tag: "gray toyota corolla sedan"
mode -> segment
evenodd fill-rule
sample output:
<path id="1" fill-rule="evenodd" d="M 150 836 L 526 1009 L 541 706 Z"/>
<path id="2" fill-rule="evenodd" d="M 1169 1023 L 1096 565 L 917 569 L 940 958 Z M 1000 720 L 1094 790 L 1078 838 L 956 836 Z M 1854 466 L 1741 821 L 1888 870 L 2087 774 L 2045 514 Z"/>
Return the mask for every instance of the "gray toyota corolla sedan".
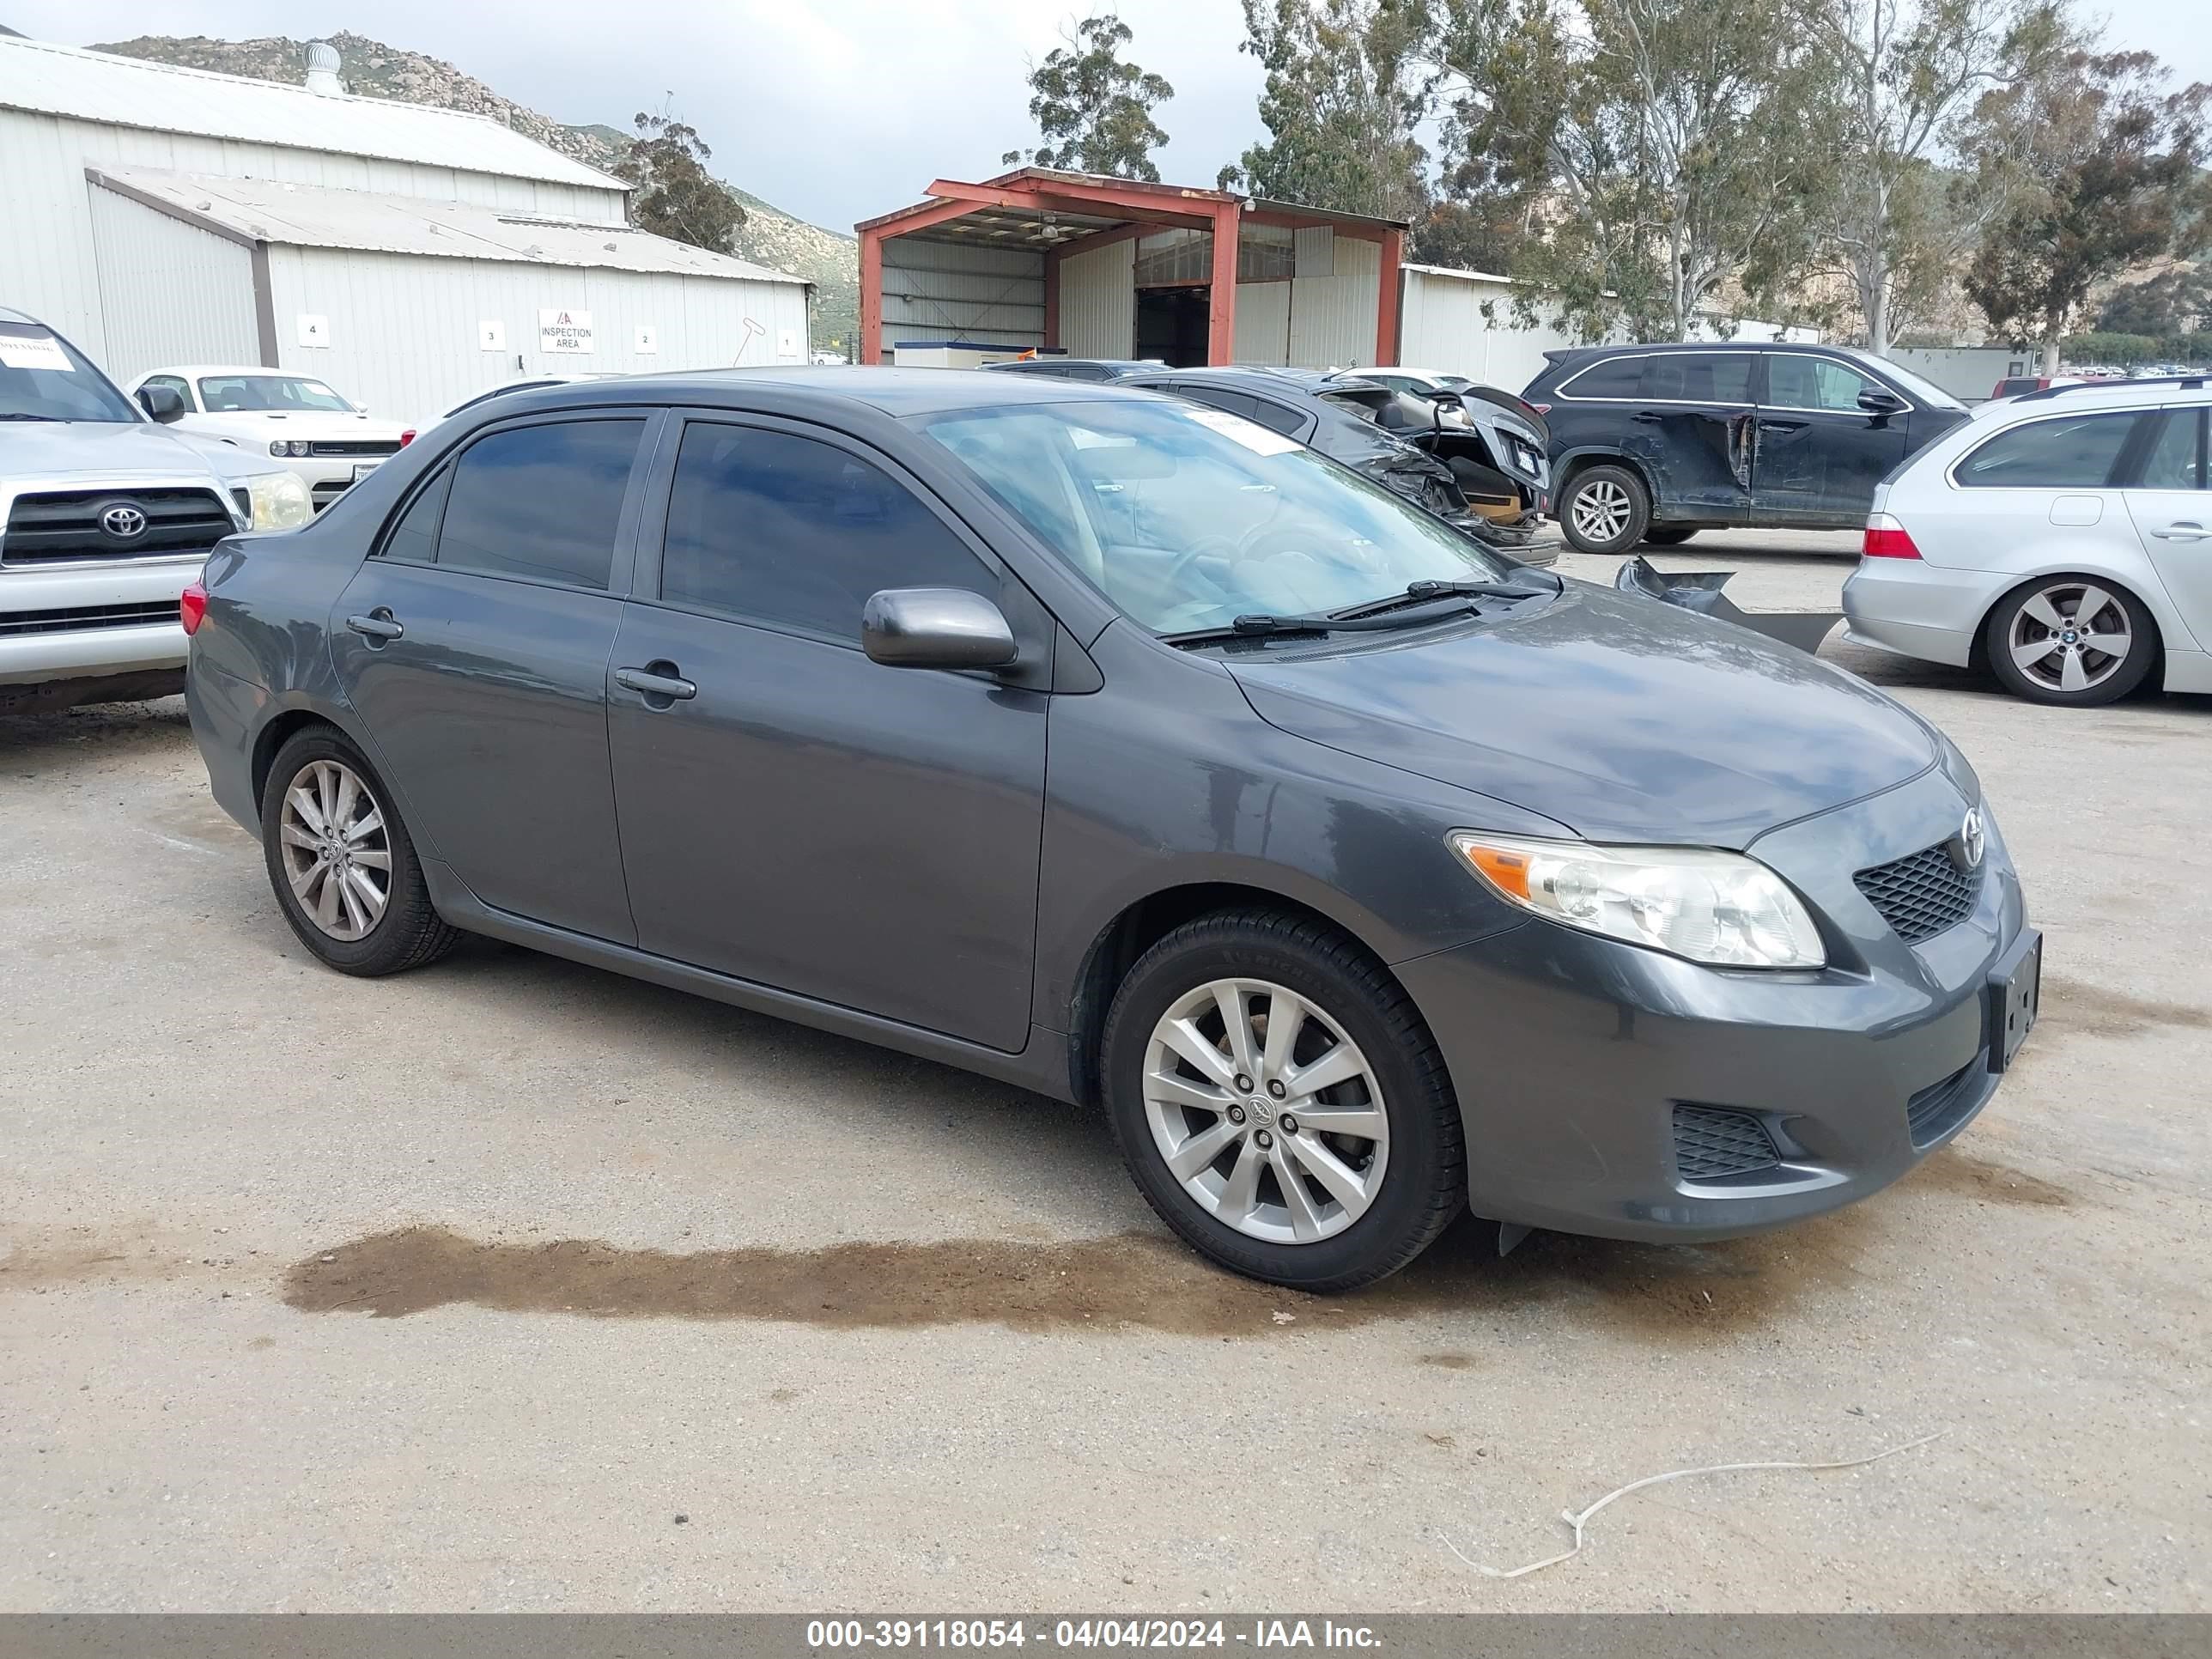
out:
<path id="1" fill-rule="evenodd" d="M 1000 374 L 825 368 L 574 384 L 497 399 L 439 426 L 298 532 L 226 541 L 186 599 L 191 720 L 219 803 L 261 838 L 276 897 L 300 940 L 333 969 L 371 975 L 421 965 L 477 932 L 1105 1107 L 1143 1194 L 1185 1239 L 1238 1272 L 1315 1291 L 1356 1286 L 1402 1267 L 1468 1204 L 1510 1243 L 1530 1225 L 1637 1239 L 1704 1240 L 1809 1216 L 1878 1190 L 1980 1110 L 2033 1018 L 2040 953 L 2006 848 L 1964 757 L 1930 726 L 1850 676 L 1735 627 L 1512 564 L 1361 477 L 1236 416 L 1139 392 Z"/>

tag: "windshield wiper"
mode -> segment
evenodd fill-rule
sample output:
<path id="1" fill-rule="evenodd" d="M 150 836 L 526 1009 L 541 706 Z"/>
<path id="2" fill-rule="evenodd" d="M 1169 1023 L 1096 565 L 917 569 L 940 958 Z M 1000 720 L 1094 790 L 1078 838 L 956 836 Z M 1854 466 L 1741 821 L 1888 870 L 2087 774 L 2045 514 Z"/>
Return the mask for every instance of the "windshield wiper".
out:
<path id="1" fill-rule="evenodd" d="M 1348 615 L 1340 613 L 1284 616 L 1255 613 L 1238 616 L 1227 626 L 1161 636 L 1168 642 L 1181 647 L 1242 639 L 1293 635 L 1318 636 L 1335 632 L 1388 631 L 1437 619 L 1435 616 L 1407 614 L 1415 606 L 1428 606 L 1475 596 L 1447 591 L 1412 599 L 1403 595 L 1385 603 L 1393 610 L 1389 616 Z M 1530 589 L 1523 597 L 1535 597 L 1538 591 Z M 1473 605 L 1457 607 L 1473 611 Z"/>
<path id="2" fill-rule="evenodd" d="M 1337 621 L 1362 620 L 1444 598 L 1464 597 L 1520 599 L 1540 597 L 1560 591 L 1557 586 L 1536 587 L 1487 580 L 1462 579 L 1444 580 L 1425 580 L 1411 582 L 1400 593 L 1345 608 L 1331 614 Z"/>

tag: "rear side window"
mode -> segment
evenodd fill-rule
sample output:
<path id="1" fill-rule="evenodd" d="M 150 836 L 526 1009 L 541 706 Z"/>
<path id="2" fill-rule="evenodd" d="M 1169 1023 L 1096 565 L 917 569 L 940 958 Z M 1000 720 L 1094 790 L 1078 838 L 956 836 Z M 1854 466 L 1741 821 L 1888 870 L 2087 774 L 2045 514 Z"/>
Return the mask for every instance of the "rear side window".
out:
<path id="1" fill-rule="evenodd" d="M 685 428 L 673 479 L 662 559 L 661 596 L 665 600 L 858 645 L 861 612 L 872 594 L 888 588 L 950 586 L 996 597 L 996 579 L 913 491 L 879 468 L 836 446 L 778 431 L 696 422 Z"/>
<path id="2" fill-rule="evenodd" d="M 453 470 L 449 466 L 443 468 L 417 495 L 380 550 L 380 557 L 407 562 L 426 564 L 434 562 L 440 520 Z"/>
<path id="3" fill-rule="evenodd" d="M 1284 435 L 1295 436 L 1305 427 L 1307 418 L 1302 412 L 1259 398 L 1253 398 L 1249 418 Z"/>
<path id="4" fill-rule="evenodd" d="M 436 562 L 442 567 L 605 591 L 610 582 L 617 523 L 645 423 L 641 418 L 539 423 L 492 433 L 467 447 L 455 465 L 440 534 Z"/>
<path id="5" fill-rule="evenodd" d="M 2035 379 L 2008 379 L 2000 381 L 1994 395 L 1999 398 L 2016 396 L 2039 389 L 2043 382 Z"/>
<path id="6" fill-rule="evenodd" d="M 2140 416 L 2135 413 L 2102 413 L 2055 417 L 2031 422 L 1999 434 L 1978 447 L 1956 466 L 1953 477 L 1960 485 L 1970 487 L 2060 489 L 2094 489 L 2105 487 Z"/>
<path id="7" fill-rule="evenodd" d="M 2162 490 L 2206 489 L 2205 411 L 2173 409 L 2160 416 L 2162 425 L 2148 449 L 2137 488 Z"/>
<path id="8" fill-rule="evenodd" d="M 1638 356 L 1605 360 L 1572 375 L 1559 387 L 1559 395 L 1574 398 L 1638 398 L 1647 359 Z"/>
<path id="9" fill-rule="evenodd" d="M 1642 379 L 1640 396 L 1650 399 L 1707 403 L 1749 404 L 1753 357 L 1747 352 L 1708 354 L 1668 353 L 1647 359 Z"/>

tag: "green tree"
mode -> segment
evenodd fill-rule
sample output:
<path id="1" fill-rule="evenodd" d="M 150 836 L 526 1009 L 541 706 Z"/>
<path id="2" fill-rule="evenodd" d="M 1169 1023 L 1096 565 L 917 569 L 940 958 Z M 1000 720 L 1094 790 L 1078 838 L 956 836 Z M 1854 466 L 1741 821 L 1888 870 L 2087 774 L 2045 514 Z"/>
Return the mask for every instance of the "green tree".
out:
<path id="1" fill-rule="evenodd" d="M 2146 280 L 2120 287 L 2109 295 L 2097 314 L 2096 326 L 2101 331 L 2166 339 L 2212 330 L 2212 264 L 2178 267 Z"/>
<path id="2" fill-rule="evenodd" d="M 2160 255 L 2186 256 L 2212 239 L 2212 185 L 2198 176 L 2212 85 L 2165 94 L 2165 66 L 2149 52 L 2099 54 L 2075 51 L 1987 103 L 1981 119 L 1993 132 L 2019 134 L 2028 181 L 2012 207 L 1990 228 L 1966 276 L 1966 289 L 1996 331 L 2020 343 L 2040 343 L 2046 374 L 2057 371 L 2063 334 L 2087 313 L 2091 290 L 2140 261 Z"/>
<path id="3" fill-rule="evenodd" d="M 613 165 L 613 173 L 631 186 L 629 205 L 631 223 L 654 234 L 719 252 L 733 253 L 736 231 L 746 222 L 745 210 L 704 167 L 712 153 L 696 131 L 665 110 L 659 113 L 637 112 L 634 120 L 636 137 Z"/>
<path id="4" fill-rule="evenodd" d="M 1817 228 L 1818 269 L 1845 283 L 1863 321 L 1866 343 L 1884 353 L 1915 313 L 1941 292 L 1953 268 L 2008 199 L 2013 180 L 2004 167 L 1955 167 L 1972 114 L 1985 94 L 2014 82 L 2064 40 L 2066 0 L 1814 0 L 1807 15 L 1808 37 L 1830 65 L 1824 96 L 1809 107 L 1803 139 L 1820 156 L 1824 190 L 1808 216 Z"/>
<path id="5" fill-rule="evenodd" d="M 1158 183 L 1161 176 L 1151 156 L 1170 140 L 1153 118 L 1152 111 L 1173 96 L 1173 88 L 1164 78 L 1122 58 L 1121 51 L 1133 39 L 1133 30 L 1116 15 L 1110 13 L 1083 19 L 1063 45 L 1031 68 L 1030 112 L 1044 143 L 1028 150 L 1009 150 L 1002 161 Z"/>
<path id="6" fill-rule="evenodd" d="M 1449 130 L 1460 158 L 1446 181 L 1454 196 L 1519 215 L 1526 229 L 1513 253 L 1514 272 L 1541 289 L 1517 308 L 1551 310 L 1591 339 L 1624 324 L 1644 337 L 1691 338 L 1718 295 L 1733 286 L 1777 287 L 1795 270 L 1817 158 L 1796 139 L 1825 65 L 1807 42 L 1791 0 L 1450 0 L 1443 57 L 1461 84 Z"/>
<path id="7" fill-rule="evenodd" d="M 1243 0 L 1248 34 L 1239 49 L 1257 58 L 1267 70 L 1258 112 L 1269 137 L 1220 173 L 1219 187 L 1324 208 L 1410 221 L 1421 219 L 1426 206 L 1425 150 L 1416 136 L 1439 77 L 1433 0 Z"/>

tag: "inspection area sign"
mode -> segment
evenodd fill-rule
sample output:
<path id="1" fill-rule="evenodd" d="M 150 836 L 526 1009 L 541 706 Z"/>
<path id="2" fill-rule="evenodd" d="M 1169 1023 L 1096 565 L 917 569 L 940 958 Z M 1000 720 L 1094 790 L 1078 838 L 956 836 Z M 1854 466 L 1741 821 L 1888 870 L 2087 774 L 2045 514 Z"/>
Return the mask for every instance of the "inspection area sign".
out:
<path id="1" fill-rule="evenodd" d="M 541 309 L 539 314 L 541 350 L 556 355 L 590 355 L 594 351 L 592 315 L 587 310 Z"/>

